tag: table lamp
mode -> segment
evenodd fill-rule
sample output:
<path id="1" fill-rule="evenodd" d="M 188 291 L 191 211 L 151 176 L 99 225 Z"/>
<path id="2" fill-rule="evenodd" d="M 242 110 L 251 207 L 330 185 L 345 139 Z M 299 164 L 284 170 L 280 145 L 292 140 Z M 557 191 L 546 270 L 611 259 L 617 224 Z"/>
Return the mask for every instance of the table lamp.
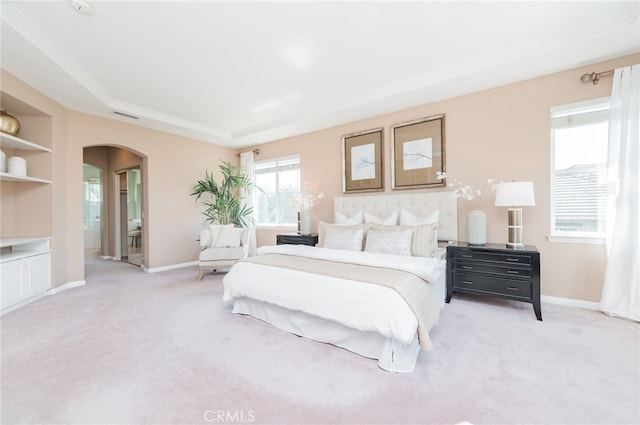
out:
<path id="1" fill-rule="evenodd" d="M 524 247 L 522 236 L 523 232 L 522 217 L 522 206 L 535 206 L 534 191 L 532 182 L 509 182 L 503 183 L 496 186 L 495 206 L 508 206 L 508 240 L 507 247 L 514 249 L 523 249 Z"/>

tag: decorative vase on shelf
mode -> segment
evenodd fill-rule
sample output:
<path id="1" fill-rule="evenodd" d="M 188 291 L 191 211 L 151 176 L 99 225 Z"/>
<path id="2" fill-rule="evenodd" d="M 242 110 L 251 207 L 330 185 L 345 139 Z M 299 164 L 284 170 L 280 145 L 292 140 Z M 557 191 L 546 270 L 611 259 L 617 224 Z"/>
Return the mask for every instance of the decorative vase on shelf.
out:
<path id="1" fill-rule="evenodd" d="M 467 240 L 470 245 L 486 245 L 486 216 L 484 212 L 479 210 L 471 210 L 467 215 Z"/>
<path id="2" fill-rule="evenodd" d="M 1 108 L 0 111 L 0 131 L 9 135 L 16 136 L 20 129 L 20 123 L 17 118 L 7 113 L 5 109 Z"/>
<path id="3" fill-rule="evenodd" d="M 312 232 L 312 219 L 310 210 L 302 210 L 304 211 L 300 211 L 300 234 L 305 235 L 310 235 Z"/>

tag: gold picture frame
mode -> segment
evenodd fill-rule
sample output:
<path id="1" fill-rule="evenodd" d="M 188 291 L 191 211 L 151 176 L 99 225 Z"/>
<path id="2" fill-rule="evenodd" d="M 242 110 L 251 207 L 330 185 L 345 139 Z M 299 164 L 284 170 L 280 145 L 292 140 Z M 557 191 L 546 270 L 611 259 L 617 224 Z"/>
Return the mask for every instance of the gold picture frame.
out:
<path id="1" fill-rule="evenodd" d="M 444 172 L 445 166 L 445 147 L 444 114 L 440 114 L 391 125 L 391 146 L 392 186 L 392 190 L 439 187 L 443 187 L 445 182 L 437 178 L 437 172 Z"/>
<path id="2" fill-rule="evenodd" d="M 342 137 L 342 171 L 343 193 L 380 191 L 384 190 L 383 136 L 383 128 L 376 128 L 355 133 L 347 134 Z"/>

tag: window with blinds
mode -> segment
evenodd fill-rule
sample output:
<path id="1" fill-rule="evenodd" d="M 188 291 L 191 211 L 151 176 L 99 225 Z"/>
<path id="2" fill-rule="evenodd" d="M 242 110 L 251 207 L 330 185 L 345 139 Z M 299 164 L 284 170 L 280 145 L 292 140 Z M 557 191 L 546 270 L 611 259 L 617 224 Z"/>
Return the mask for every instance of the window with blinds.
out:
<path id="1" fill-rule="evenodd" d="M 254 211 L 255 220 L 257 225 L 275 226 L 279 225 L 292 226 L 297 226 L 297 213 L 293 200 L 300 192 L 300 160 L 298 155 L 257 162 L 254 163 L 255 184 L 263 191 L 256 191 L 256 201 Z"/>
<path id="2" fill-rule="evenodd" d="M 608 97 L 590 101 L 555 107 L 551 109 L 551 222 L 551 236 L 604 237 L 606 217 L 608 128 L 610 103 Z"/>

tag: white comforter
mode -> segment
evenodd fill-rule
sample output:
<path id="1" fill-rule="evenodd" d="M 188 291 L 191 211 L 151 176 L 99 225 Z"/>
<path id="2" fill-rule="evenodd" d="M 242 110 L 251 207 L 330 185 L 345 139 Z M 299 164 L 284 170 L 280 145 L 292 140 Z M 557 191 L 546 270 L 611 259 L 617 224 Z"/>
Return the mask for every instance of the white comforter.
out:
<path id="1" fill-rule="evenodd" d="M 246 297 L 273 304 L 292 310 L 296 310 L 337 322 L 352 328 L 365 331 L 374 331 L 405 344 L 410 344 L 416 336 L 417 319 L 407 304 L 396 291 L 390 288 L 378 285 L 245 262 L 237 262 L 224 278 L 224 301 L 230 301 L 239 297 Z M 320 248 L 301 245 L 262 246 L 258 250 L 258 254 L 276 253 L 372 266 L 398 269 L 411 273 L 428 282 L 434 282 L 440 278 L 444 271 L 444 262 L 435 258 L 412 257 Z M 440 291 L 434 288 L 434 296 L 440 296 Z"/>

